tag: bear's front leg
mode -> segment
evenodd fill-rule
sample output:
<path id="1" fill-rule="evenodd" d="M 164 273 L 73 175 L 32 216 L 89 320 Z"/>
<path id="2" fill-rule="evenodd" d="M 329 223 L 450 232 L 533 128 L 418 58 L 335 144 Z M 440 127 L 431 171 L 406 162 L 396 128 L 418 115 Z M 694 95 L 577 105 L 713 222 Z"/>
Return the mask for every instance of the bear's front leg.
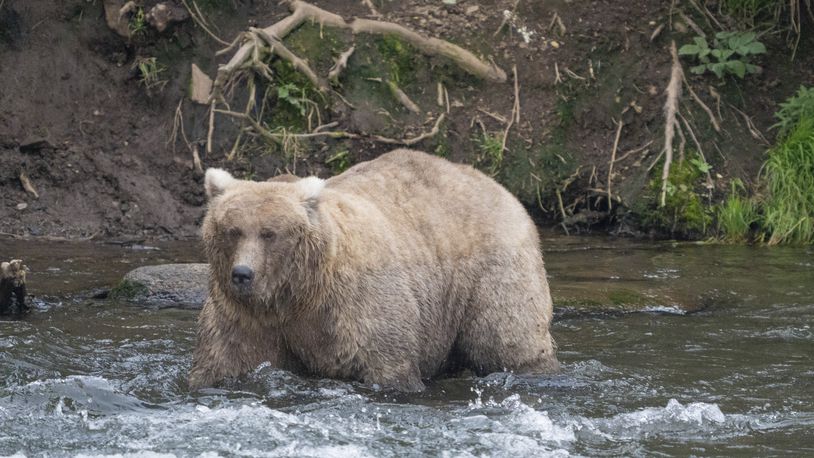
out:
<path id="1" fill-rule="evenodd" d="M 293 358 L 284 347 L 281 336 L 273 323 L 253 315 L 233 304 L 220 302 L 210 296 L 199 315 L 197 342 L 189 375 L 189 388 L 194 389 L 213 385 L 227 378 L 240 376 L 253 369 L 263 362 L 268 362 L 274 367 L 285 369 L 294 368 Z"/>
<path id="2" fill-rule="evenodd" d="M 409 362 L 405 362 L 388 366 L 383 366 L 368 368 L 363 379 L 366 384 L 377 385 L 385 389 L 390 389 L 403 392 L 420 392 L 424 390 L 425 386 L 421 379 L 420 372 L 416 364 Z"/>

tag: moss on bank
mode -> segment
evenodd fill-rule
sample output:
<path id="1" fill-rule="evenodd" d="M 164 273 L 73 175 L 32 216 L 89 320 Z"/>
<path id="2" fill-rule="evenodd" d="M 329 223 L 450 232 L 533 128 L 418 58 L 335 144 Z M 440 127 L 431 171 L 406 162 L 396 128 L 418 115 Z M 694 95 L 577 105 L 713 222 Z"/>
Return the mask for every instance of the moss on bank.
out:
<path id="1" fill-rule="evenodd" d="M 712 209 L 705 201 L 704 195 L 705 189 L 704 178 L 709 166 L 694 152 L 689 152 L 686 160 L 674 162 L 671 167 L 666 188 L 665 206 L 660 206 L 660 196 L 662 188 L 662 179 L 653 173 L 645 191 L 630 211 L 638 226 L 650 228 L 655 231 L 675 237 L 688 238 L 700 238 L 708 233 L 712 222 Z M 654 170 L 662 170 L 658 163 Z"/>

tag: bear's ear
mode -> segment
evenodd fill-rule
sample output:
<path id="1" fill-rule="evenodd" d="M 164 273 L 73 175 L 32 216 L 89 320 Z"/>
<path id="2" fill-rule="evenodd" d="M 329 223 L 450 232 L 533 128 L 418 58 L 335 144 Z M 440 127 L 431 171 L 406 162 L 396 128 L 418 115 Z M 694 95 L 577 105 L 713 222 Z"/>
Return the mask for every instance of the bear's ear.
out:
<path id="1" fill-rule="evenodd" d="M 216 168 L 210 168 L 206 170 L 205 179 L 205 188 L 208 199 L 212 199 L 223 193 L 228 188 L 238 181 L 231 174 L 224 170 Z"/>
<path id="2" fill-rule="evenodd" d="M 309 220 L 312 225 L 316 225 L 318 218 L 317 214 L 319 202 L 319 196 L 325 185 L 325 181 L 315 176 L 311 176 L 297 180 L 296 185 L 303 194 L 304 200 L 303 204 L 306 210 Z"/>
<path id="3" fill-rule="evenodd" d="M 296 184 L 300 190 L 305 196 L 306 199 L 313 199 L 318 197 L 325 185 L 325 181 L 315 176 L 311 176 L 296 180 Z"/>

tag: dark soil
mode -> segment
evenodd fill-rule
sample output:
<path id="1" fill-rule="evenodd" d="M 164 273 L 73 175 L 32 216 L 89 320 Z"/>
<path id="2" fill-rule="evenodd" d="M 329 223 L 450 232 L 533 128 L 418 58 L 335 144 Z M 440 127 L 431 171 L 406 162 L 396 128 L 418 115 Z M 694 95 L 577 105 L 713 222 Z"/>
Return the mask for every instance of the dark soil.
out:
<path id="1" fill-rule="evenodd" d="M 150 29 L 128 41 L 107 28 L 101 0 L 0 0 L 0 232 L 20 236 L 184 238 L 195 236 L 206 207 L 201 176 L 193 171 L 192 156 L 183 140 L 170 141 L 177 106 L 181 103 L 185 135 L 202 153 L 204 166 L 222 166 L 248 178 L 264 179 L 284 171 L 328 176 L 355 162 L 372 158 L 393 147 L 364 139 L 316 141 L 303 145 L 297 155 L 250 141 L 235 161 L 224 160 L 235 139 L 235 122 L 219 117 L 212 156 L 204 155 L 209 110 L 186 99 L 192 62 L 212 76 L 228 56 L 213 57 L 220 46 L 188 20 L 160 33 Z M 514 88 L 511 80 L 502 84 L 478 81 L 436 58 L 418 56 L 405 63 L 368 43 L 399 66 L 404 90 L 425 111 L 437 114 L 436 81 L 444 80 L 452 107 L 440 135 L 415 147 L 490 170 L 544 220 L 553 226 L 563 221 L 555 190 L 560 188 L 567 221 L 574 227 L 618 228 L 623 215 L 634 205 L 650 176 L 646 171 L 660 151 L 663 126 L 662 105 L 670 69 L 669 44 L 672 38 L 682 45 L 695 34 L 678 20 L 651 42 L 655 28 L 670 21 L 670 2 L 656 0 L 571 2 L 565 1 L 520 1 L 516 12 L 519 23 L 536 32 L 526 44 L 515 26 L 495 32 L 514 1 L 462 0 L 450 7 L 437 0 L 375 1 L 386 19 L 456 43 L 493 60 L 511 75 L 512 65 L 517 66 L 521 97 L 520 123 L 512 127 L 505 159 L 494 168 L 477 139 L 484 133 L 501 134 L 505 125 L 484 112 L 508 118 L 512 110 Z M 697 92 L 717 112 L 711 88 L 722 96 L 723 133 L 715 135 L 698 106 L 685 96 L 683 108 L 695 126 L 716 179 L 714 192 L 720 196 L 734 176 L 753 184 L 767 146 L 753 138 L 733 106 L 748 114 L 767 138 L 776 106 L 803 84 L 814 84 L 814 35 L 805 32 L 792 62 L 784 34 L 763 37 L 771 51 L 760 63 L 764 73 L 741 81 L 719 81 L 713 76 L 690 78 Z M 336 120 L 344 130 L 403 137 L 431 127 L 424 115 L 411 115 L 351 73 L 342 88 L 357 109 L 323 109 L 323 121 Z M 219 35 L 228 41 L 251 25 L 266 26 L 283 18 L 289 11 L 276 1 L 222 0 L 198 2 Z M 651 147 L 616 163 L 612 186 L 624 203 L 610 219 L 606 217 L 607 201 L 600 191 L 606 188 L 608 165 L 618 119 L 624 122 L 617 158 L 653 140 Z M 155 57 L 165 69 L 158 76 L 167 82 L 163 88 L 145 88 L 133 64 L 143 57 Z M 362 2 L 319 1 L 313 3 L 346 17 L 370 15 Z M 306 29 L 291 47 L 310 55 L 318 70 L 332 56 L 309 44 Z M 21 170 L 29 177 L 40 198 L 25 191 L 20 180 Z M 565 33 L 550 25 L 555 13 L 561 18 Z M 347 163 L 327 160 L 341 151 Z M 361 54 L 356 69 L 367 68 Z M 342 36 L 332 46 L 342 48 Z M 626 227 L 638 233 L 648 228 Z M 143 1 L 145 8 L 157 2 Z"/>

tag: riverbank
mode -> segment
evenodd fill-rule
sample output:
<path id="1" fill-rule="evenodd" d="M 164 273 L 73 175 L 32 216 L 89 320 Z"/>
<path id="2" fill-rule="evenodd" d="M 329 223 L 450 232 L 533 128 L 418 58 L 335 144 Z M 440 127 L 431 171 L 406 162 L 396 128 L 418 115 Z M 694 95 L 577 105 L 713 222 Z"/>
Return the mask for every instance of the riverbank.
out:
<path id="1" fill-rule="evenodd" d="M 6 0 L 0 8 L 0 80 L 0 130 L 0 231 L 8 236 L 113 239 L 174 239 L 194 237 L 206 207 L 199 167 L 223 166 L 241 177 L 262 180 L 282 172 L 329 177 L 395 147 L 379 138 L 403 141 L 427 135 L 413 146 L 486 171 L 516 194 L 545 226 L 572 233 L 611 233 L 647 237 L 707 238 L 717 229 L 715 207 L 725 201 L 738 182 L 749 196 L 764 192 L 757 175 L 777 132 L 770 130 L 780 103 L 814 80 L 814 27 L 805 13 L 800 16 L 801 35 L 789 34 L 787 22 L 765 32 L 760 24 L 744 25 L 743 18 L 716 12 L 713 20 L 684 1 L 671 6 L 656 0 L 593 3 L 482 1 L 444 3 L 426 0 L 377 3 L 379 17 L 361 2 L 322 1 L 317 6 L 343 16 L 387 20 L 463 47 L 485 61 L 494 63 L 508 75 L 506 82 L 486 81 L 437 56 L 427 56 L 399 39 L 361 35 L 357 37 L 306 23 L 285 37 L 284 43 L 323 76 L 353 41 L 356 45 L 344 74 L 332 88 L 346 100 L 318 94 L 303 75 L 278 61 L 271 63 L 275 81 L 266 86 L 257 79 L 255 112 L 271 137 L 252 132 L 243 121 L 218 112 L 210 137 L 210 107 L 191 101 L 192 63 L 212 78 L 231 55 L 214 56 L 222 46 L 198 25 L 202 19 L 213 34 L 228 42 L 251 26 L 266 27 L 289 15 L 288 7 L 271 1 L 198 1 L 200 13 L 159 31 L 143 17 L 159 2 L 146 0 L 122 16 L 128 38 L 112 30 L 106 22 L 105 1 L 70 0 L 65 2 Z M 688 81 L 680 100 L 675 164 L 667 207 L 657 205 L 662 189 L 665 90 L 672 74 L 671 43 L 687 44 L 703 33 L 711 42 L 719 30 L 757 30 L 766 50 L 749 61 L 760 70 L 744 76 L 692 75 L 693 56 L 680 57 Z M 242 111 L 250 89 L 242 79 L 229 100 Z M 420 109 L 413 113 L 386 82 L 392 83 Z M 337 135 L 308 137 L 320 123 Z"/>

